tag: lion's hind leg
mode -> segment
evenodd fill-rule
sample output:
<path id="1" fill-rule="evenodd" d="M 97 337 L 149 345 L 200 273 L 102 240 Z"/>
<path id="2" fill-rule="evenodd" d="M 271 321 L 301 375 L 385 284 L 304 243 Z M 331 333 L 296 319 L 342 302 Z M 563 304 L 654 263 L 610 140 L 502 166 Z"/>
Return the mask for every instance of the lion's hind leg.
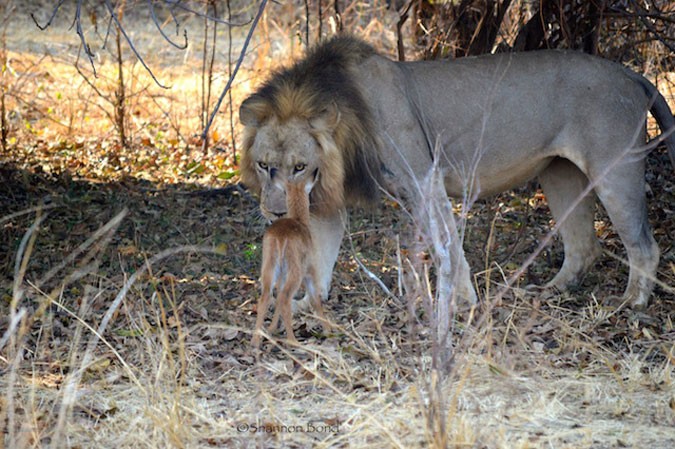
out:
<path id="1" fill-rule="evenodd" d="M 551 213 L 558 224 L 564 247 L 564 262 L 558 274 L 543 287 L 563 290 L 576 284 L 585 271 L 592 267 L 601 251 L 594 229 L 594 214 L 595 198 L 593 191 L 582 197 L 588 186 L 589 182 L 585 174 L 574 164 L 567 159 L 557 158 L 540 174 L 539 181 L 546 196 Z"/>
<path id="2" fill-rule="evenodd" d="M 316 281 L 315 285 L 321 301 L 325 301 L 328 298 L 334 267 L 337 260 L 345 229 L 343 216 L 347 214 L 343 209 L 332 216 L 324 217 L 312 217 L 310 224 L 313 243 L 313 259 L 315 264 L 316 274 Z M 303 312 L 309 309 L 309 306 L 313 306 L 311 296 L 306 291 L 304 295 L 301 299 L 292 301 L 293 312 Z"/>
<path id="3" fill-rule="evenodd" d="M 614 227 L 626 249 L 629 266 L 629 275 L 628 284 L 623 296 L 623 301 L 636 308 L 645 307 L 648 303 L 653 287 L 660 254 L 659 248 L 653 236 L 648 219 L 644 181 L 644 160 L 619 163 L 607 174 L 598 180 L 596 191 L 608 214 Z"/>
<path id="4" fill-rule="evenodd" d="M 322 296 L 319 290 L 320 280 L 315 268 L 312 264 L 308 269 L 308 273 L 304 283 L 306 292 L 309 297 L 310 302 L 315 314 L 319 317 L 324 333 L 328 332 L 330 327 L 322 305 Z"/>

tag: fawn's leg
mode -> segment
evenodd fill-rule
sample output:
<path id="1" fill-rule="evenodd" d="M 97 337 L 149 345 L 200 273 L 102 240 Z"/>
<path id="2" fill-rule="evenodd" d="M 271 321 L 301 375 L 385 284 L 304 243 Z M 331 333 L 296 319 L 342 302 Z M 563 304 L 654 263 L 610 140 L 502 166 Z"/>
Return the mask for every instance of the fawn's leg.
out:
<path id="1" fill-rule="evenodd" d="M 282 305 L 281 295 L 278 295 L 275 306 L 275 309 L 271 323 L 269 328 L 270 332 L 275 332 L 278 328 L 278 323 L 280 315 L 280 313 Z"/>
<path id="2" fill-rule="evenodd" d="M 256 323 L 251 343 L 254 347 L 258 348 L 260 344 L 260 340 L 261 336 L 260 332 L 263 326 L 265 316 L 267 312 L 269 306 L 272 288 L 270 285 L 270 287 L 264 286 L 261 296 L 258 303 Z"/>
<path id="3" fill-rule="evenodd" d="M 298 343 L 293 331 L 292 314 L 291 301 L 299 289 L 302 282 L 302 277 L 293 273 L 289 273 L 289 277 L 277 297 L 277 307 L 274 316 L 272 326 L 275 327 L 280 314 L 284 324 L 288 340 L 294 343 Z"/>

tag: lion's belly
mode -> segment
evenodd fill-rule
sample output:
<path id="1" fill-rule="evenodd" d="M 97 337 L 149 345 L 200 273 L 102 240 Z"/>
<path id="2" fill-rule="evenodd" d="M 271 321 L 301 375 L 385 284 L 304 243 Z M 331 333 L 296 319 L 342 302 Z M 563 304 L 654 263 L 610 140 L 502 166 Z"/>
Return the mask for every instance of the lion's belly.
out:
<path id="1" fill-rule="evenodd" d="M 500 165 L 497 167 L 483 167 L 479 164 L 476 174 L 472 192 L 477 192 L 479 197 L 485 197 L 497 194 L 502 192 L 519 186 L 536 176 L 550 164 L 553 158 L 545 158 L 533 161 L 531 160 L 525 160 L 511 166 Z M 453 174 L 453 170 L 449 170 L 445 182 L 446 189 L 449 195 L 457 198 L 462 197 L 467 190 L 466 188 L 468 183 L 465 176 L 461 176 Z"/>

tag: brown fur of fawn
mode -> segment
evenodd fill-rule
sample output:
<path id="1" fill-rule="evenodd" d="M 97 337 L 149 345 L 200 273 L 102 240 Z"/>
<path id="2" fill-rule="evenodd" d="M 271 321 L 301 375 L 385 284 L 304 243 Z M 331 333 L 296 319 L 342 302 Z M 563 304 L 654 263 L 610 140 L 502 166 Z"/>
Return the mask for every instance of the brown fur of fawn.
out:
<path id="1" fill-rule="evenodd" d="M 277 296 L 275 311 L 270 330 L 276 329 L 280 314 L 284 324 L 288 341 L 298 343 L 293 332 L 291 303 L 292 299 L 304 282 L 305 290 L 309 294 L 311 303 L 316 313 L 325 322 L 320 295 L 317 289 L 319 284 L 312 256 L 314 252 L 309 225 L 310 214 L 309 209 L 309 192 L 315 183 L 310 180 L 286 183 L 287 216 L 277 220 L 267 229 L 263 239 L 263 256 L 260 281 L 262 290 L 257 310 L 256 326 L 252 340 L 253 346 L 259 347 L 263 322 L 276 286 Z"/>

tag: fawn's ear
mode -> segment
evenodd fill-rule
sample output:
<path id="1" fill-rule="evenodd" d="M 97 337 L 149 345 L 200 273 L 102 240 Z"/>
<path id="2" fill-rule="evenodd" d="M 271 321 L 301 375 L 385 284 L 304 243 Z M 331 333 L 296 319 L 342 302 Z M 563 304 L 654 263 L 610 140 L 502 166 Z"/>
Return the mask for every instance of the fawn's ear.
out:
<path id="1" fill-rule="evenodd" d="M 308 180 L 305 185 L 305 190 L 308 195 L 312 190 L 318 181 L 319 179 L 319 170 L 320 169 L 316 168 L 309 179 Z"/>

